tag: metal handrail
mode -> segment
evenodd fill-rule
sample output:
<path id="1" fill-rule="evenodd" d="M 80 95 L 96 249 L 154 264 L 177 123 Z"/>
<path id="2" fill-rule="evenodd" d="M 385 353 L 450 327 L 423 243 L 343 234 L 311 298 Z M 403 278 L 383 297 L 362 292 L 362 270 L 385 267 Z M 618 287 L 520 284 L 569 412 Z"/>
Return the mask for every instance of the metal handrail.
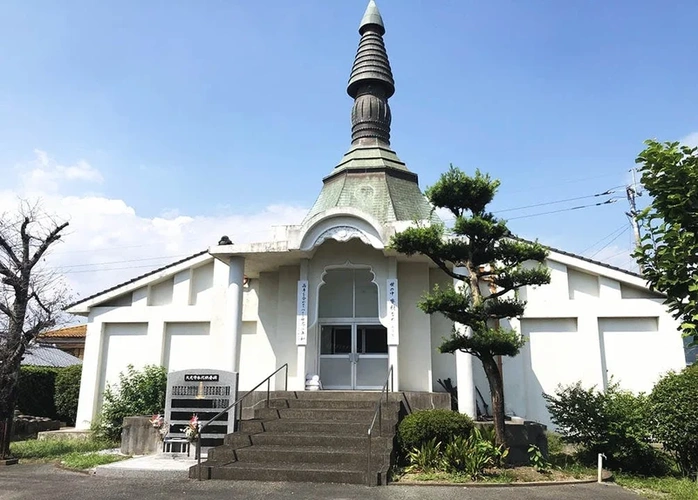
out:
<path id="1" fill-rule="evenodd" d="M 393 369 L 393 365 L 390 365 L 386 379 L 386 380 L 381 390 L 380 396 L 377 402 L 372 421 L 368 429 L 367 436 L 368 436 L 367 453 L 367 482 L 368 486 L 371 486 L 371 475 L 372 453 L 371 444 L 372 433 L 377 418 L 379 421 L 379 436 L 382 436 L 382 403 L 383 395 L 385 392 L 386 403 L 389 403 L 389 398 L 388 385 L 390 382 L 390 392 L 394 392 Z"/>
<path id="2" fill-rule="evenodd" d="M 277 369 L 253 388 L 240 397 L 233 403 L 202 425 L 203 424 L 199 424 L 198 430 L 196 450 L 198 474 L 198 480 L 201 481 L 201 439 L 204 429 L 210 424 L 235 407 L 245 398 L 265 383 L 267 383 L 266 398 L 266 407 L 269 408 L 270 398 L 270 382 L 272 377 L 273 377 L 283 369 L 285 369 L 285 374 L 284 391 L 288 391 L 288 364 L 286 363 Z M 242 413 L 240 410 L 240 416 Z"/>

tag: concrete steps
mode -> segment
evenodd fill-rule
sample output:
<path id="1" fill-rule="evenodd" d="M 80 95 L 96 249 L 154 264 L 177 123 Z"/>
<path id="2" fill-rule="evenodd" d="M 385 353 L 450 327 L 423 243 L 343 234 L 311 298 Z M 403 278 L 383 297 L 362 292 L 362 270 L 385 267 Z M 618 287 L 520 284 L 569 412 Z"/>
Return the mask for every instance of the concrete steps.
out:
<path id="1" fill-rule="evenodd" d="M 221 467 L 215 467 L 209 468 L 209 476 L 205 475 L 207 470 L 203 470 L 205 479 L 239 480 L 272 481 L 311 482 L 363 484 L 366 480 L 366 472 L 352 467 L 343 467 L 339 464 L 304 463 L 298 462 L 291 464 L 265 464 L 237 462 Z M 341 481 L 336 480 L 341 477 Z"/>
<path id="2" fill-rule="evenodd" d="M 385 484 L 393 455 L 394 437 L 400 413 L 399 394 L 391 394 L 391 401 L 382 405 L 383 424 L 381 430 L 375 425 L 371 445 L 371 458 L 369 471 L 367 430 L 373 418 L 379 392 L 318 391 L 314 392 L 298 392 L 272 393 L 268 409 L 265 401 L 260 401 L 253 413 L 254 418 L 241 421 L 240 431 L 226 436 L 224 445 L 209 450 L 208 459 L 202 463 L 202 477 L 208 479 L 322 482 L 366 484 Z M 190 477 L 197 478 L 199 469 L 195 466 L 190 469 Z"/>

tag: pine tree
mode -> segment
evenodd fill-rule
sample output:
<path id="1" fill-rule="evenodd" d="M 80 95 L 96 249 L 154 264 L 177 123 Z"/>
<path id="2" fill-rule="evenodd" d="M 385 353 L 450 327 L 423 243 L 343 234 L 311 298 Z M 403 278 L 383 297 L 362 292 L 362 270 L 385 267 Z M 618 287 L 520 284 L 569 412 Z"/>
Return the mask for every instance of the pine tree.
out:
<path id="1" fill-rule="evenodd" d="M 399 252 L 407 255 L 422 254 L 427 256 L 448 275 L 463 282 L 461 286 L 442 288 L 436 287 L 420 302 L 419 307 L 427 314 L 441 313 L 450 320 L 466 327 L 465 335 L 454 327 L 452 334 L 438 349 L 443 353 L 467 352 L 481 361 L 488 380 L 491 395 L 497 444 L 506 445 L 503 380 L 497 361 L 498 356 L 517 356 L 525 342 L 522 336 L 514 330 L 500 325 L 500 320 L 518 317 L 524 313 L 525 303 L 517 298 L 516 289 L 528 285 L 542 285 L 550 282 L 550 274 L 543 264 L 548 252 L 542 244 L 524 241 L 513 236 L 504 222 L 486 210 L 501 183 L 478 171 L 472 177 L 452 166 L 434 185 L 426 190 L 426 195 L 434 207 L 446 209 L 455 217 L 453 228 L 449 230 L 442 224 L 414 226 L 393 236 L 391 246 Z"/>

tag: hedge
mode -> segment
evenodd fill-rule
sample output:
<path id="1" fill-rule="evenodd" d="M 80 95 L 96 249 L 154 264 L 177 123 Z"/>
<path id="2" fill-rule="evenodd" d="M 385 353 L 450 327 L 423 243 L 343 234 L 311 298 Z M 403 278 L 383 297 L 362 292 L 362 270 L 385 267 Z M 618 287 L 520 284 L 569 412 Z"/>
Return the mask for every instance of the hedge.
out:
<path id="1" fill-rule="evenodd" d="M 57 417 L 55 402 L 55 380 L 59 369 L 54 367 L 28 366 L 23 366 L 20 368 L 19 379 L 17 407 L 22 414 L 34 416 L 47 417 L 54 419 Z"/>
<path id="2" fill-rule="evenodd" d="M 57 414 L 59 419 L 66 422 L 69 425 L 74 425 L 76 420 L 80 388 L 82 369 L 82 365 L 73 365 L 59 370 L 56 377 L 55 388 L 55 403 Z"/>
<path id="3" fill-rule="evenodd" d="M 31 366 L 24 366 L 20 368 L 17 407 L 21 414 L 59 419 L 71 425 L 75 423 L 82 365 L 76 365 L 64 368 Z"/>

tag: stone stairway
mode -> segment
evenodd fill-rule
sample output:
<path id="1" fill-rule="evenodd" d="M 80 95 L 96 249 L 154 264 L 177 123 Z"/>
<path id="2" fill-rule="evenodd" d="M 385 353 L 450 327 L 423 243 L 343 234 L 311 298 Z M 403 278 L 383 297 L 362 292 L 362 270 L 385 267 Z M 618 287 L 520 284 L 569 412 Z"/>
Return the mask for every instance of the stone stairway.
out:
<path id="1" fill-rule="evenodd" d="M 258 403 L 252 418 L 241 420 L 240 431 L 226 436 L 224 445 L 209 449 L 207 461 L 202 462 L 202 478 L 231 480 L 290 481 L 367 484 L 373 485 L 386 484 L 389 469 L 393 458 L 394 438 L 400 412 L 400 393 L 390 393 L 390 402 L 382 404 L 383 424 L 380 434 L 377 423 L 373 430 L 371 463 L 369 471 L 367 448 L 368 442 L 367 431 L 373 417 L 379 392 L 308 391 L 304 392 L 274 392 L 268 409 L 264 401 Z M 195 465 L 189 472 L 191 478 L 198 478 L 198 469 Z"/>

